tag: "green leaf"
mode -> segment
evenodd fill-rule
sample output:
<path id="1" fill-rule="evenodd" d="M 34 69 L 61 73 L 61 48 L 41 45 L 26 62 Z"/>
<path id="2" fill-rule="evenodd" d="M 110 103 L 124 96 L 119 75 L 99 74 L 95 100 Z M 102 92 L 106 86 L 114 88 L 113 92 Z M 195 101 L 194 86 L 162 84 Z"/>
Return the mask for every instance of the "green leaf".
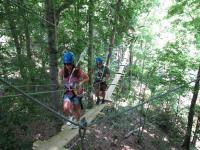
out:
<path id="1" fill-rule="evenodd" d="M 184 8 L 186 4 L 187 1 L 182 1 L 182 2 L 175 5 L 171 6 L 168 12 L 168 17 L 167 15 L 168 18 L 178 14 L 182 14 L 184 12 Z"/>
<path id="2" fill-rule="evenodd" d="M 199 47 L 200 49 L 200 34 L 195 34 L 195 43 L 198 49 Z"/>

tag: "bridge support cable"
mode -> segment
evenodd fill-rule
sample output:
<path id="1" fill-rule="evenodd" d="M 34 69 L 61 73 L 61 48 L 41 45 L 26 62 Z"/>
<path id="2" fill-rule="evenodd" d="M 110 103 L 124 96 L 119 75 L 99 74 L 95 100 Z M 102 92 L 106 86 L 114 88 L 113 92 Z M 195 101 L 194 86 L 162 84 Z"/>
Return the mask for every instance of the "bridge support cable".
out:
<path id="1" fill-rule="evenodd" d="M 150 97 L 147 101 L 137 104 L 134 106 L 125 110 L 123 110 L 116 114 L 115 112 L 108 114 L 109 115 L 105 118 L 101 119 L 96 123 L 100 122 L 104 122 L 104 121 L 109 119 L 110 120 L 117 117 L 122 114 L 126 113 L 130 111 L 133 111 L 146 104 L 150 104 L 151 102 L 160 100 L 160 99 L 165 97 L 177 91 L 181 90 L 181 89 L 186 87 L 190 84 L 198 80 L 200 80 L 200 77 L 197 77 L 199 78 L 190 81 L 180 86 L 179 86 L 167 91 L 168 92 L 162 93 L 161 93 L 157 95 Z"/>
<path id="2" fill-rule="evenodd" d="M 56 92 L 64 92 L 64 90 L 57 90 L 55 91 L 47 91 L 35 92 L 29 93 L 23 92 L 25 93 L 29 95 L 29 96 L 32 95 L 46 94 Z M 14 97 L 25 96 L 22 94 L 17 94 L 13 95 L 6 95 L 0 96 L 0 98 L 7 98 Z"/>
<path id="3" fill-rule="evenodd" d="M 64 119 L 64 120 L 69 122 L 73 124 L 82 128 L 84 128 L 84 127 L 77 123 L 70 120 L 63 115 L 59 113 L 53 109 L 49 107 L 43 103 L 41 102 L 37 99 L 32 97 L 28 94 L 24 92 L 18 88 L 14 86 L 6 81 L 4 79 L 0 78 L 0 81 L 5 84 L 12 88 L 23 95 L 23 96 L 32 101 L 38 104 L 47 110 L 51 112 L 58 118 L 62 120 Z"/>

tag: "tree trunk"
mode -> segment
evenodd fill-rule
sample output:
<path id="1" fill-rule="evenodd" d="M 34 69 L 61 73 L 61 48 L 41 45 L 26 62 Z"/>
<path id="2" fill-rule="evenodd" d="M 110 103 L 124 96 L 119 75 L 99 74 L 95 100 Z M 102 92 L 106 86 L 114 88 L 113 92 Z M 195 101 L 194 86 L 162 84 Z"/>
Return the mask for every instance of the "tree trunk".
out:
<path id="1" fill-rule="evenodd" d="M 116 8 L 114 16 L 114 22 L 111 34 L 109 47 L 108 49 L 108 53 L 109 53 L 107 57 L 106 65 L 108 66 L 112 55 L 112 51 L 115 43 L 116 34 L 118 21 L 119 19 L 117 18 L 119 18 L 118 14 L 120 10 L 121 4 L 121 0 L 118 0 L 116 4 Z"/>
<path id="2" fill-rule="evenodd" d="M 132 72 L 133 62 L 133 54 L 132 50 L 133 46 L 133 44 L 132 42 L 129 48 L 130 48 L 129 64 L 129 69 L 130 69 L 128 77 L 129 77 L 129 83 L 128 87 L 130 88 L 128 88 L 130 92 L 131 89 L 132 83 L 132 76 L 133 72 L 132 74 L 133 70 Z"/>
<path id="3" fill-rule="evenodd" d="M 51 88 L 52 91 L 56 91 L 58 86 L 57 76 L 58 74 L 57 61 L 57 57 L 56 40 L 56 27 L 55 20 L 56 22 L 55 16 L 55 12 L 53 0 L 46 0 L 46 15 L 47 25 L 48 43 L 49 58 L 50 72 L 50 77 L 52 84 L 53 84 Z M 52 94 L 52 98 L 54 106 L 54 107 L 57 111 L 59 108 L 58 97 L 56 92 L 53 92 Z"/>
<path id="4" fill-rule="evenodd" d="M 197 100 L 199 90 L 199 86 L 200 70 L 200 65 L 199 68 L 197 76 L 197 80 L 196 80 L 193 92 L 193 95 L 191 103 L 189 112 L 188 119 L 187 129 L 184 141 L 182 147 L 187 150 L 191 149 L 190 148 L 190 143 L 192 128 L 193 123 L 193 119 L 195 111 L 196 100 Z"/>
<path id="5" fill-rule="evenodd" d="M 89 83 L 89 92 L 90 90 L 89 94 L 91 92 L 92 86 L 92 75 L 93 74 L 89 73 L 91 71 L 93 62 L 93 18 L 92 18 L 94 14 L 94 2 L 93 0 L 89 0 L 88 18 L 89 26 L 88 38 L 89 38 L 88 54 L 88 67 Z M 93 100 L 92 102 L 91 98 L 89 98 L 88 105 L 88 107 L 92 107 L 93 105 Z"/>
<path id="6" fill-rule="evenodd" d="M 68 1 L 63 1 L 57 9 L 56 8 L 55 14 L 56 18 L 55 16 L 56 21 L 55 19 L 55 24 L 58 25 L 59 21 L 60 15 L 64 10 L 70 7 L 70 5 L 71 5 L 77 1 L 71 0 L 66 0 Z"/>
<path id="7" fill-rule="evenodd" d="M 81 5 L 80 1 L 76 1 L 74 5 L 74 11 L 75 15 L 74 16 L 74 24 L 75 28 L 74 29 L 75 35 L 75 39 L 74 43 L 75 41 L 75 45 L 74 49 L 75 48 L 74 50 L 79 53 L 81 53 L 82 45 L 83 41 L 84 41 L 80 35 L 80 34 L 82 31 L 83 26 L 82 25 L 80 19 L 81 14 L 80 9 L 81 9 Z"/>
<path id="8" fill-rule="evenodd" d="M 198 116 L 198 117 L 195 130 L 193 138 L 192 143 L 195 147 L 196 143 L 198 137 L 200 125 L 200 116 Z"/>
<path id="9" fill-rule="evenodd" d="M 16 46 L 17 56 L 17 63 L 19 67 L 21 77 L 24 79 L 25 79 L 26 74 L 24 68 L 22 61 L 23 61 L 22 59 L 21 48 L 18 35 L 16 27 L 16 24 L 12 15 L 10 4 L 10 0 L 5 0 L 4 3 L 5 10 L 7 17 L 11 32 L 12 36 L 14 40 L 15 48 Z"/>
<path id="10" fill-rule="evenodd" d="M 142 75 L 140 79 L 139 78 L 140 82 L 140 87 L 139 92 L 139 96 L 142 96 L 142 86 L 144 82 L 143 83 L 143 78 L 144 74 L 143 76 L 144 72 L 145 60 L 146 56 L 145 58 L 145 49 L 144 51 L 145 47 L 144 45 L 143 47 L 143 42 L 144 44 L 143 39 L 140 44 L 141 51 L 142 49 L 143 51 L 143 59 L 141 63 L 143 63 L 140 65 L 142 65 L 141 69 L 142 68 L 141 76 Z"/>
<path id="11" fill-rule="evenodd" d="M 28 68 L 28 72 L 29 72 L 28 76 L 33 83 L 34 81 L 34 77 L 35 77 L 33 73 L 34 64 L 32 58 L 31 45 L 30 47 L 31 41 L 29 27 L 28 21 L 26 20 L 28 20 L 26 11 L 23 11 L 25 10 L 21 8 L 23 7 L 19 7 L 21 6 L 25 7 L 24 0 L 18 0 L 19 5 L 18 8 L 19 9 L 22 16 L 23 22 L 24 32 L 25 36 L 26 48 L 26 54 L 28 59 L 27 60 Z"/>

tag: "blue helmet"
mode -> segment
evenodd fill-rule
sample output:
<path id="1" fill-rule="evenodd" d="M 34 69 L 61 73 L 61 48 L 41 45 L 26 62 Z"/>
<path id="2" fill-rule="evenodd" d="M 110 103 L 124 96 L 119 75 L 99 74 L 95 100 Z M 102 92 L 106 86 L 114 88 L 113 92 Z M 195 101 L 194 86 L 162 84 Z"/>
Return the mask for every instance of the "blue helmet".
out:
<path id="1" fill-rule="evenodd" d="M 100 57 L 96 57 L 96 64 L 102 64 L 103 63 L 103 59 Z"/>
<path id="2" fill-rule="evenodd" d="M 73 53 L 68 51 L 69 52 L 64 52 L 63 59 L 63 63 L 66 64 L 71 64 L 69 63 L 73 64 L 74 62 L 74 54 Z"/>

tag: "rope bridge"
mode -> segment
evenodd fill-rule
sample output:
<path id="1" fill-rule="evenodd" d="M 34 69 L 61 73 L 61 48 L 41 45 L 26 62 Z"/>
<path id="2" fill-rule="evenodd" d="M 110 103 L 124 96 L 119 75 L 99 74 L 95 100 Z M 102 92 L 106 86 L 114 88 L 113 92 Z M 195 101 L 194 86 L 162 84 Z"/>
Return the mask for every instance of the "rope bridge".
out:
<path id="1" fill-rule="evenodd" d="M 74 129 L 74 130 L 68 128 L 64 128 L 61 132 L 50 139 L 44 142 L 42 142 L 38 141 L 33 144 L 36 145 L 36 149 L 45 149 L 53 150 L 60 149 L 75 137 L 78 133 L 78 129 Z M 81 129 L 84 129 L 85 131 L 85 125 L 84 127 L 81 123 L 77 123 L 70 120 L 64 116 L 60 113 L 51 108 L 47 105 L 41 102 L 37 99 L 32 97 L 31 95 L 44 94 L 51 92 L 53 91 L 46 91 L 34 93 L 26 93 L 22 90 L 6 81 L 0 78 L 0 81 L 4 83 L 6 85 L 10 87 L 19 93 L 21 93 L 16 95 L 3 96 L 1 96 L 5 98 L 19 96 L 23 96 L 32 101 L 33 101 L 41 106 L 51 112 L 58 118 L 62 120 L 67 121 L 77 126 L 79 126 L 79 136 L 80 134 Z M 111 100 L 113 100 L 111 98 L 112 94 L 115 89 L 117 84 L 120 79 L 120 78 L 123 73 L 124 67 L 127 65 L 128 61 L 128 49 L 127 49 L 124 56 L 123 61 L 120 65 L 119 67 L 119 71 L 117 72 L 115 77 L 114 79 L 110 85 L 106 93 L 106 99 Z M 104 104 L 97 107 L 97 106 L 84 115 L 82 116 L 81 120 L 84 118 L 86 118 L 90 123 L 96 116 L 107 104 Z"/>

